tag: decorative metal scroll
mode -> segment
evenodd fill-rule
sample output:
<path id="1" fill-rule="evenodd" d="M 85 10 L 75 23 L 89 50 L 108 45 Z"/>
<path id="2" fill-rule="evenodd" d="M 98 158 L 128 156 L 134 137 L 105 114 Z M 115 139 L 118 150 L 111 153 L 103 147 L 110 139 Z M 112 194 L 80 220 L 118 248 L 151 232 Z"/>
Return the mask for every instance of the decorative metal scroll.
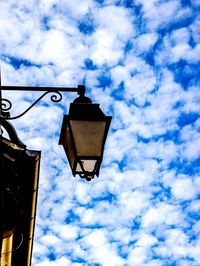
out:
<path id="1" fill-rule="evenodd" d="M 7 111 L 10 111 L 12 107 L 12 103 L 7 99 L 2 98 L 1 101 L 1 110 L 4 117 L 5 115 L 6 120 L 13 120 L 21 117 L 25 114 L 31 109 L 46 95 L 50 93 L 54 93 L 53 94 L 50 99 L 54 102 L 60 102 L 62 99 L 62 94 L 58 91 L 47 91 L 44 93 L 34 102 L 24 111 L 20 114 L 16 116 L 12 117 L 9 117 L 9 112 Z"/>
<path id="2" fill-rule="evenodd" d="M 12 107 L 12 102 L 11 104 L 10 100 L 6 99 L 1 99 L 1 109 L 4 113 L 5 112 L 9 111 Z"/>

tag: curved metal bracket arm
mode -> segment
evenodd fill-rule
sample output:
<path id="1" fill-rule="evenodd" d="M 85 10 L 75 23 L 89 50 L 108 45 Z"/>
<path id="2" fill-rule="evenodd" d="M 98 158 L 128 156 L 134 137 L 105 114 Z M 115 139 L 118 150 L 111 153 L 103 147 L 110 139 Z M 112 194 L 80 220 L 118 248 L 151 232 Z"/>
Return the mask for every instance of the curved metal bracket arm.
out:
<path id="1" fill-rule="evenodd" d="M 1 93 L 0 96 L 0 114 L 2 118 L 2 119 L 9 120 L 13 120 L 21 117 L 25 114 L 43 98 L 46 94 L 53 93 L 51 97 L 51 101 L 55 102 L 59 102 L 62 100 L 62 96 L 61 92 L 77 92 L 79 96 L 80 97 L 84 97 L 85 91 L 85 87 L 84 85 L 80 85 L 76 88 L 72 88 L 52 87 L 51 88 L 45 87 L 40 87 L 14 86 L 1 86 L 0 89 L 0 94 L 2 90 L 27 91 L 45 91 L 37 100 L 28 107 L 25 111 L 18 115 L 13 117 L 10 117 L 10 113 L 8 111 L 12 109 L 12 104 L 10 100 L 1 97 Z"/>
<path id="2" fill-rule="evenodd" d="M 23 148 L 26 148 L 26 146 L 19 138 L 14 127 L 13 127 L 11 123 L 5 120 L 4 117 L 0 116 L 0 124 L 7 132 L 9 136 L 11 141 L 19 146 Z"/>
<path id="3" fill-rule="evenodd" d="M 9 120 L 13 120 L 21 117 L 27 113 L 31 108 L 32 110 L 32 107 L 36 105 L 43 97 L 49 93 L 54 93 L 51 97 L 51 101 L 56 102 L 60 102 L 62 100 L 62 96 L 60 92 L 56 91 L 52 92 L 54 91 L 48 91 L 44 93 L 39 97 L 39 98 L 28 107 L 25 111 L 18 115 L 13 117 L 7 117 L 4 119 Z M 2 111 L 6 113 L 5 111 L 7 111 L 11 109 L 12 108 L 12 104 L 9 100 L 5 99 L 2 99 Z M 5 102 L 4 104 L 5 100 L 8 104 L 9 102 L 9 106 L 7 107 L 5 107 Z"/>

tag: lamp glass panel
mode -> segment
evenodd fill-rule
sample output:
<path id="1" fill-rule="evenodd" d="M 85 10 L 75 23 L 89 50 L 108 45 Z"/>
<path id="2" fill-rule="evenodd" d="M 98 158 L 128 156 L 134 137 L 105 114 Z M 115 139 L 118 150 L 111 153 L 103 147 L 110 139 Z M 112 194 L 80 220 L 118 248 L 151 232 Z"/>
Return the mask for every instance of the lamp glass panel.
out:
<path id="1" fill-rule="evenodd" d="M 88 172 L 93 172 L 95 168 L 97 160 L 89 160 L 81 159 L 82 165 L 85 171 Z M 80 163 L 77 163 L 76 170 L 78 172 L 82 172 L 82 167 L 81 169 Z"/>
<path id="2" fill-rule="evenodd" d="M 101 156 L 103 147 L 104 137 L 106 125 L 106 121 L 88 121 L 72 120 L 70 121 L 73 134 L 74 142 L 76 147 L 76 151 L 78 156 L 90 156 L 88 157 L 95 156 Z M 86 164 L 91 164 L 87 162 Z"/>
<path id="3" fill-rule="evenodd" d="M 74 147 L 72 143 L 72 140 L 68 124 L 65 131 L 65 136 L 63 140 L 63 145 L 69 161 L 71 168 L 73 169 L 74 164 L 75 160 L 75 154 Z"/>

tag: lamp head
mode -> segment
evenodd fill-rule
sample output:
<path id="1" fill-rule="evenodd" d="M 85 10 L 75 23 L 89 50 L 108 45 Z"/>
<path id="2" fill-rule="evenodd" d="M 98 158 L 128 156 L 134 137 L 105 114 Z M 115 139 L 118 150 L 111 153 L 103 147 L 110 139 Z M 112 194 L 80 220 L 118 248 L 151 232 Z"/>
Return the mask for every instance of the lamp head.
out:
<path id="1" fill-rule="evenodd" d="M 63 145 L 66 154 L 74 177 L 77 173 L 81 178 L 84 178 L 88 181 L 92 180 L 96 174 L 98 177 L 101 164 L 103 159 L 103 155 L 104 147 L 110 124 L 111 120 L 111 116 L 105 116 L 98 104 L 92 104 L 91 100 L 83 95 L 81 95 L 70 104 L 69 115 L 64 115 L 63 122 L 60 137 L 59 144 Z"/>

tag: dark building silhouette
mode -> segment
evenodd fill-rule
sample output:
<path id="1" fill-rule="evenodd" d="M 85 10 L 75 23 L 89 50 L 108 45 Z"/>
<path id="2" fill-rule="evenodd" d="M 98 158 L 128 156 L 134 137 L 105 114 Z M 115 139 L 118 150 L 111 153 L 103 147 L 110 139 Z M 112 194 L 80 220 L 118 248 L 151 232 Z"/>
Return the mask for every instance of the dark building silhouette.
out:
<path id="1" fill-rule="evenodd" d="M 37 198 L 39 174 L 40 155 L 40 151 L 35 151 L 26 149 L 25 145 L 19 145 L 10 140 L 0 136 L 0 234 L 1 266 L 27 266 L 31 265 L 32 249 L 35 223 Z"/>

